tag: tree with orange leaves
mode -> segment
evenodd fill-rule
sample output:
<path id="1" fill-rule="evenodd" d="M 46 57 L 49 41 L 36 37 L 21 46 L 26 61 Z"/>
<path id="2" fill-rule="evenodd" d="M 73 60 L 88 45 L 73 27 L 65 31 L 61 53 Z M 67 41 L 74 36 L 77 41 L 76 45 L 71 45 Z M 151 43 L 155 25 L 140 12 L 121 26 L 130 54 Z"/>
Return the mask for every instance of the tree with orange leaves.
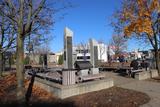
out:
<path id="1" fill-rule="evenodd" d="M 113 26 L 114 26 L 116 31 L 119 31 L 123 33 L 125 37 L 129 37 L 134 35 L 137 36 L 146 40 L 147 39 L 153 48 L 155 54 L 154 54 L 156 61 L 156 68 L 158 69 L 159 75 L 160 73 L 160 56 L 158 52 L 160 49 L 160 0 L 123 0 L 121 9 L 117 11 L 114 15 L 115 19 L 117 19 L 113 22 Z"/>

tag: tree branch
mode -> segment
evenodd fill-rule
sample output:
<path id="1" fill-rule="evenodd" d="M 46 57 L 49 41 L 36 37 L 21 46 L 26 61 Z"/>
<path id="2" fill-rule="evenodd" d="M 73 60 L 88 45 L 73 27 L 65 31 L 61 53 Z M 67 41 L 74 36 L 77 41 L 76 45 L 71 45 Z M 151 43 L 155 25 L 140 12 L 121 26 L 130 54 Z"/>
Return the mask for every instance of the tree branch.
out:
<path id="1" fill-rule="evenodd" d="M 27 23 L 25 29 L 25 33 L 26 31 L 27 33 L 31 30 L 32 20 L 31 22 L 32 12 L 32 0 L 29 0 L 29 5 L 28 3 L 29 8 L 29 12 L 27 18 Z"/>
<path id="2" fill-rule="evenodd" d="M 37 16 L 43 7 L 45 3 L 46 0 L 42 0 L 40 3 L 40 4 L 37 9 L 36 8 L 34 12 L 33 13 L 33 17 L 32 15 L 33 18 L 37 17 Z"/>

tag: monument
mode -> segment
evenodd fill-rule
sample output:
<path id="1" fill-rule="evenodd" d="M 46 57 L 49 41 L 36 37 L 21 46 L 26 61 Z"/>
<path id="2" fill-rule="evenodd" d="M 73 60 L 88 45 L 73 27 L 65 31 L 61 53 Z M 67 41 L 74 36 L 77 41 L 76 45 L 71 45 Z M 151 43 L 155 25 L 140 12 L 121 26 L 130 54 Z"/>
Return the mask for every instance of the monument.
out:
<path id="1" fill-rule="evenodd" d="M 98 63 L 98 49 L 96 41 L 95 41 L 92 39 L 89 40 L 90 47 L 90 51 L 91 57 L 90 55 L 91 63 L 93 66 L 94 67 L 92 68 L 97 67 Z"/>
<path id="2" fill-rule="evenodd" d="M 97 67 L 98 58 L 97 47 L 96 42 L 95 44 L 94 40 L 90 40 L 91 56 L 91 61 L 80 61 L 74 62 L 73 61 L 72 42 L 73 32 L 68 28 L 66 27 L 64 30 L 64 67 L 62 68 L 48 68 L 44 70 L 48 72 L 39 72 L 39 70 L 36 74 L 35 84 L 36 84 L 48 91 L 52 93 L 56 96 L 62 99 L 65 98 L 72 96 L 100 90 L 108 88 L 113 86 L 113 79 L 109 78 L 105 78 L 105 75 L 102 73 L 100 73 L 98 68 Z M 73 68 L 73 62 L 74 64 L 75 65 Z M 29 73 L 32 74 L 34 73 Z"/>
<path id="3" fill-rule="evenodd" d="M 68 69 L 72 69 L 73 68 L 72 55 L 72 41 L 73 33 L 70 29 L 66 27 L 64 30 L 64 68 Z"/>
<path id="4" fill-rule="evenodd" d="M 75 84 L 76 80 L 75 73 L 77 71 L 73 70 L 72 54 L 72 41 L 73 33 L 70 29 L 66 27 L 64 30 L 64 68 L 62 74 L 62 84 L 64 85 L 68 85 Z"/>

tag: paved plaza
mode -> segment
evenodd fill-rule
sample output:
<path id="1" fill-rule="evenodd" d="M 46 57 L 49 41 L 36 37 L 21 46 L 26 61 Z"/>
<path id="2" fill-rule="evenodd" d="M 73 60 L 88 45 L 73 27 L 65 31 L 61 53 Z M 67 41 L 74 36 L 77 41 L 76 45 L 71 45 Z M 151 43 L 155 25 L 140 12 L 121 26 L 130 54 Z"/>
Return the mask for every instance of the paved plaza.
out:
<path id="1" fill-rule="evenodd" d="M 106 75 L 106 77 L 112 77 L 114 81 L 114 85 L 118 87 L 127 88 L 125 89 L 130 89 L 142 92 L 148 94 L 151 99 L 149 102 L 149 103 L 142 105 L 142 107 L 159 107 L 160 105 L 160 83 L 153 82 L 144 80 L 136 80 L 132 78 L 129 78 L 121 76 L 117 73 L 109 72 L 104 72 Z"/>

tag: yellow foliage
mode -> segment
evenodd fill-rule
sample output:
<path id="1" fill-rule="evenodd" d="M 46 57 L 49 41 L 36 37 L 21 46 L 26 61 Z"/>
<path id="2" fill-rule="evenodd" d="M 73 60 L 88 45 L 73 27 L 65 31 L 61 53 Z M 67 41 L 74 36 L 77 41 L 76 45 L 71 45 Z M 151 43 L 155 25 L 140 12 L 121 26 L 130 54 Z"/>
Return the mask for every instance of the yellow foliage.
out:
<path id="1" fill-rule="evenodd" d="M 125 35 L 129 35 L 128 36 L 132 34 L 132 32 L 139 33 L 145 32 L 146 33 L 150 35 L 153 35 L 152 26 L 151 20 L 148 19 L 150 18 L 147 18 L 143 20 L 140 18 L 138 19 L 134 22 L 133 22 L 129 25 L 124 28 L 124 31 Z"/>
<path id="2" fill-rule="evenodd" d="M 149 9 L 151 12 L 155 10 L 156 9 L 160 10 L 158 9 L 160 8 L 159 4 L 159 0 L 153 0 L 151 3 L 150 7 L 149 8 Z"/>
<path id="3" fill-rule="evenodd" d="M 125 13 L 124 17 L 128 18 L 130 21 L 130 22 L 126 27 L 125 25 L 124 31 L 125 35 L 126 35 L 130 36 L 133 32 L 138 33 L 147 33 L 149 35 L 153 35 L 152 22 L 151 15 L 153 11 L 157 11 L 158 12 L 160 8 L 159 4 L 159 0 L 152 0 L 150 4 L 144 5 L 148 2 L 145 0 L 138 0 L 136 1 L 138 8 L 135 10 L 138 10 L 136 16 L 134 12 L 133 14 L 133 9 L 124 9 L 127 10 L 123 12 Z"/>

